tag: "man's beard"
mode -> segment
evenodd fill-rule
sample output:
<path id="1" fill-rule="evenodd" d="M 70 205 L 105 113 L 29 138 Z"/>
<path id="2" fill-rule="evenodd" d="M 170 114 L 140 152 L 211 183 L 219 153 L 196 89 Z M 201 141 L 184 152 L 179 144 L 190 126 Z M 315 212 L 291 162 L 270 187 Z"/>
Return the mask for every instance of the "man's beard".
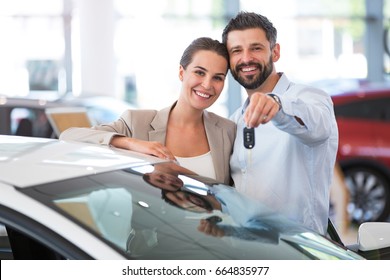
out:
<path id="1" fill-rule="evenodd" d="M 272 72 L 273 70 L 273 66 L 272 57 L 270 57 L 269 62 L 264 66 L 258 63 L 240 64 L 236 66 L 234 70 L 231 71 L 232 75 L 236 81 L 240 84 L 246 89 L 255 89 L 262 85 Z M 260 71 L 261 72 L 257 75 L 246 76 L 244 77 L 239 76 L 240 68 L 247 66 L 256 66 Z"/>

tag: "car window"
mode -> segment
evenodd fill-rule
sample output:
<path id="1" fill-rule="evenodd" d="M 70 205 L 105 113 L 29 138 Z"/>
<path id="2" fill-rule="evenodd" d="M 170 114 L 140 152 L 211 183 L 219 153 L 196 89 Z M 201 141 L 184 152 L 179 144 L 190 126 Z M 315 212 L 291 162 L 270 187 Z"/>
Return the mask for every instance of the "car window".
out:
<path id="1" fill-rule="evenodd" d="M 52 230 L 44 226 L 35 220 L 10 208 L 0 205 L 0 260 L 15 259 L 20 260 L 39 259 L 43 260 L 60 259 L 91 259 L 90 255 L 87 254 L 78 247 Z"/>
<path id="2" fill-rule="evenodd" d="M 12 135 L 28 136 L 50 138 L 52 135 L 53 131 L 43 110 L 26 108 L 13 108 L 10 114 L 11 124 L 10 126 Z"/>
<path id="3" fill-rule="evenodd" d="M 5 237 L 10 240 L 8 244 L 10 249 L 7 255 L 4 257 L 10 259 L 34 260 L 38 259 L 45 260 L 61 260 L 65 259 L 62 255 L 48 247 L 39 241 L 38 241 L 27 234 L 11 228 L 7 228 L 8 236 Z"/>
<path id="4" fill-rule="evenodd" d="M 13 257 L 9 241 L 5 226 L 2 224 L 0 224 L 0 260 L 6 260 L 13 259 Z"/>
<path id="5" fill-rule="evenodd" d="M 383 121 L 390 122 L 390 98 L 379 98 L 377 99 L 363 99 L 345 104 L 335 106 L 335 113 L 337 117 L 354 118 L 370 120 Z"/>
<path id="6" fill-rule="evenodd" d="M 149 259 L 313 259 L 322 258 L 335 259 L 348 257 L 347 253 L 325 238 L 311 238 L 312 242 L 308 242 L 308 236 L 305 231 L 268 211 L 256 211 L 258 203 L 252 205 L 255 211 L 246 211 L 250 208 L 247 201 L 231 188 L 220 185 L 208 185 L 184 174 L 167 178 L 173 174 L 163 173 L 162 177 L 155 166 L 149 165 L 141 168 L 115 171 L 22 189 L 20 191 L 41 201 L 58 212 L 62 213 L 78 223 L 108 244 L 130 258 Z M 204 221 L 217 228 L 217 234 L 212 236 L 201 230 Z M 220 201 L 228 202 L 229 212 L 216 206 Z M 177 187 L 179 180 L 184 182 L 181 187 Z M 154 177 L 152 181 L 148 176 L 151 172 Z M 170 184 L 160 184 L 164 180 Z M 216 199 L 217 195 L 225 197 Z"/>

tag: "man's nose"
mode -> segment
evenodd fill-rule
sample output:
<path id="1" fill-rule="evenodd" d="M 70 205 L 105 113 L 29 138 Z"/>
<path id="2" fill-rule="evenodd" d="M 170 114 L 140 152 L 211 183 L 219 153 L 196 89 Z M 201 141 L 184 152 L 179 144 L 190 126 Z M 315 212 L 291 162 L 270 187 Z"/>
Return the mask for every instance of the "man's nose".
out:
<path id="1" fill-rule="evenodd" d="M 246 62 L 251 62 L 253 59 L 252 52 L 251 54 L 250 50 L 244 50 L 242 53 L 241 62 L 248 63 Z"/>

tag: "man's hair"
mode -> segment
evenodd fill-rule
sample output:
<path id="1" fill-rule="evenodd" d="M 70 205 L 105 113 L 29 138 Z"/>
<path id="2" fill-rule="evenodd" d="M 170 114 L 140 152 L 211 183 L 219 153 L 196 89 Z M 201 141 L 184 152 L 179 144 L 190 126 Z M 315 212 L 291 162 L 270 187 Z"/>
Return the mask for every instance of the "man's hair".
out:
<path id="1" fill-rule="evenodd" d="M 202 37 L 195 39 L 185 50 L 180 60 L 180 64 L 185 70 L 192 61 L 193 57 L 197 52 L 201 50 L 212 51 L 226 59 L 226 60 L 229 65 L 229 58 L 226 46 L 217 40 L 212 39 L 208 37 Z"/>
<path id="2" fill-rule="evenodd" d="M 243 30 L 255 28 L 259 28 L 265 31 L 267 40 L 270 42 L 271 49 L 275 46 L 277 38 L 277 30 L 269 20 L 264 16 L 256 13 L 250 12 L 239 12 L 235 17 L 230 20 L 224 29 L 222 35 L 222 40 L 223 44 L 227 44 L 228 33 L 232 31 L 239 30 Z"/>

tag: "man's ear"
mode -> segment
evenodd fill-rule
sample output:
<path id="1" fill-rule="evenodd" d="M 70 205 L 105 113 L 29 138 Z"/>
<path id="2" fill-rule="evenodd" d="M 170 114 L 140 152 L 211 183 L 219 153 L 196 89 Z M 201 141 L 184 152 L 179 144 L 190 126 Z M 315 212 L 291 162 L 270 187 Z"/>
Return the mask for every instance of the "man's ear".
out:
<path id="1" fill-rule="evenodd" d="M 280 56 L 280 44 L 278 43 L 276 43 L 272 50 L 272 60 L 273 62 L 277 62 L 279 60 Z"/>

